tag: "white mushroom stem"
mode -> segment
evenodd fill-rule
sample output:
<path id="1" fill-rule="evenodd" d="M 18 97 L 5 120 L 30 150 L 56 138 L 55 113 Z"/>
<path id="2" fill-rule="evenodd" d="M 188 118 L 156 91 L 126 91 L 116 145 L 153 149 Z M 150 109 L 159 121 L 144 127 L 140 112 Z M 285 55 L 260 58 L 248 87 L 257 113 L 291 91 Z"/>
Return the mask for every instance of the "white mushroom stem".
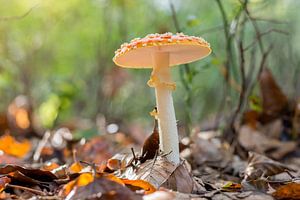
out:
<path id="1" fill-rule="evenodd" d="M 178 165 L 180 161 L 179 156 L 179 144 L 177 127 L 176 123 L 175 112 L 173 103 L 172 92 L 175 88 L 175 83 L 172 82 L 171 74 L 169 64 L 169 53 L 165 52 L 156 52 L 152 54 L 153 58 L 153 70 L 150 81 L 148 82 L 151 86 L 155 87 L 156 101 L 158 112 L 159 133 L 160 143 L 160 148 L 167 156 L 168 160 Z"/>

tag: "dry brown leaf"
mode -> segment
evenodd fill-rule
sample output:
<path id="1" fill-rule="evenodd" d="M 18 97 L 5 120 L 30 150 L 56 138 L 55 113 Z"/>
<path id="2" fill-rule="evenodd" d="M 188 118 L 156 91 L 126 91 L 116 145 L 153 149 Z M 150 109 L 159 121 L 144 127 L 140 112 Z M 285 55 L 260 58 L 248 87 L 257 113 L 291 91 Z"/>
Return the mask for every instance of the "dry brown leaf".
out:
<path id="1" fill-rule="evenodd" d="M 102 163 L 100 162 L 105 161 L 108 159 L 112 156 L 112 147 L 105 138 L 99 137 L 95 137 L 82 146 L 80 146 L 77 150 L 77 159 L 79 160 L 83 160 L 87 162 L 96 163 Z"/>
<path id="2" fill-rule="evenodd" d="M 15 138 L 8 134 L 6 134 L 0 137 L 0 150 L 9 155 L 15 156 L 21 158 L 22 158 L 27 155 L 27 153 L 32 149 L 30 141 L 26 140 L 22 140 L 21 142 L 15 140 Z"/>
<path id="3" fill-rule="evenodd" d="M 281 186 L 271 195 L 274 197 L 278 200 L 299 200 L 300 198 L 300 184 L 298 183 L 290 183 L 286 185 Z"/>
<path id="4" fill-rule="evenodd" d="M 194 144 L 191 145 L 192 154 L 193 160 L 197 165 L 201 165 L 206 162 L 217 162 L 222 161 L 223 155 L 221 154 L 223 154 L 221 150 L 213 140 L 209 139 L 205 139 L 198 137 L 198 134 L 194 141 Z"/>
<path id="5" fill-rule="evenodd" d="M 175 170 L 178 167 L 174 165 L 174 164 L 170 162 L 164 157 L 158 156 L 156 160 L 147 160 L 147 161 L 136 168 L 134 168 L 130 167 L 126 169 L 122 175 L 122 177 L 125 177 L 126 179 L 133 180 L 144 180 L 152 184 L 155 188 L 159 188 L 170 176 Z"/>
<path id="6" fill-rule="evenodd" d="M 158 155 L 157 159 L 151 160 L 147 160 L 146 162 L 135 168 L 129 167 L 124 172 L 121 176 L 131 180 L 143 180 L 148 182 L 152 184 L 155 188 L 164 187 L 182 192 L 188 193 L 192 191 L 194 183 L 186 167 L 182 163 L 177 166 L 170 162 L 164 157 Z"/>
<path id="7" fill-rule="evenodd" d="M 288 102 L 287 98 L 283 93 L 280 88 L 275 81 L 271 72 L 268 68 L 264 68 L 264 69 L 260 75 L 259 80 L 261 93 L 263 101 L 263 111 L 260 117 L 260 121 L 263 123 L 267 123 L 279 117 L 280 115 L 286 107 Z"/>
<path id="8" fill-rule="evenodd" d="M 67 199 L 73 200 L 78 199 L 93 199 L 108 200 L 106 199 L 115 200 L 142 200 L 141 196 L 136 194 L 126 187 L 120 184 L 102 177 L 103 178 L 97 178 L 92 182 L 84 186 L 80 187 L 75 187 L 69 194 L 66 198 Z"/>
<path id="9" fill-rule="evenodd" d="M 140 190 L 144 190 L 145 192 L 145 194 L 150 194 L 156 191 L 155 187 L 148 182 L 143 180 L 134 180 L 122 179 L 122 182 L 129 188 L 134 191 Z"/>
<path id="10" fill-rule="evenodd" d="M 245 171 L 245 176 L 244 178 L 246 181 L 251 180 L 255 180 L 262 177 L 267 177 L 282 173 L 282 172 L 289 171 L 294 171 L 294 170 L 285 165 L 284 165 L 269 158 L 263 155 L 253 152 L 249 152 L 249 156 L 248 165 Z"/>
<path id="11" fill-rule="evenodd" d="M 7 184 L 11 182 L 11 179 L 6 176 L 2 176 L 4 177 L 0 177 L 0 192 L 1 192 L 5 189 Z"/>
<path id="12" fill-rule="evenodd" d="M 170 189 L 184 193 L 191 193 L 194 189 L 198 189 L 199 188 L 194 188 L 194 181 L 185 164 L 185 161 L 178 165 L 178 166 L 170 176 L 161 186 L 162 187 Z"/>
<path id="13" fill-rule="evenodd" d="M 147 160 L 152 159 L 154 158 L 157 153 L 158 155 L 159 147 L 159 140 L 158 123 L 156 119 L 155 118 L 155 123 L 154 128 L 152 133 L 145 141 L 143 145 L 142 152 L 142 154 L 140 158 L 138 159 L 142 162 L 140 163 L 144 163 Z"/>
<path id="14" fill-rule="evenodd" d="M 289 142 L 281 142 L 277 139 L 269 138 L 258 130 L 256 130 L 247 125 L 244 125 L 240 127 L 238 135 L 238 140 L 242 147 L 249 151 L 254 151 L 262 154 L 268 152 L 269 156 L 275 159 L 280 159 L 282 158 L 289 153 L 294 151 L 295 150 L 297 146 L 296 142 L 291 141 Z"/>
<path id="15" fill-rule="evenodd" d="M 257 189 L 266 192 L 270 187 L 267 179 L 268 177 L 282 173 L 286 171 L 294 171 L 294 170 L 278 162 L 274 161 L 267 157 L 253 152 L 249 152 L 249 156 L 248 165 L 245 170 L 245 174 L 244 178 L 242 182 L 242 185 L 245 190 L 253 190 Z"/>
<path id="16" fill-rule="evenodd" d="M 30 168 L 26 168 L 16 165 L 6 165 L 0 168 L 0 174 L 5 175 L 14 172 L 19 172 L 25 176 L 43 182 L 51 182 L 58 178 L 51 172 L 38 169 Z"/>

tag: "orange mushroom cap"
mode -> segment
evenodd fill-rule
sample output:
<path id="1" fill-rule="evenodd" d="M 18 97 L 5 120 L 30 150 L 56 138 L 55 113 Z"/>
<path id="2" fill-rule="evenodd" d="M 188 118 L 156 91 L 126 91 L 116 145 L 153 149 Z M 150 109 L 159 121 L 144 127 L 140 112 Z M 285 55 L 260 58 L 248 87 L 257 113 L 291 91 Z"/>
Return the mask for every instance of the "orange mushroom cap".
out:
<path id="1" fill-rule="evenodd" d="M 116 51 L 113 60 L 116 64 L 122 67 L 131 68 L 152 68 L 153 66 L 152 53 L 159 52 L 168 52 L 170 57 L 169 58 L 169 65 L 172 66 L 191 62 L 205 57 L 211 53 L 210 44 L 202 38 L 194 36 L 188 36 L 181 33 L 174 34 L 170 33 L 165 33 L 163 34 L 150 34 L 143 38 L 136 38 L 127 43 L 122 44 L 120 48 Z"/>

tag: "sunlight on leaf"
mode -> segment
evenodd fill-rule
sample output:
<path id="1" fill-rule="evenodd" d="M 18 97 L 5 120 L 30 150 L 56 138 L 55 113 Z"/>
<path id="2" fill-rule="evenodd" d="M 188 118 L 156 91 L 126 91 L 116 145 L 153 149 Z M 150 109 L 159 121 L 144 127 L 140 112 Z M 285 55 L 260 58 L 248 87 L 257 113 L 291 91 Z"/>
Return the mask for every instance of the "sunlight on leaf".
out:
<path id="1" fill-rule="evenodd" d="M 20 142 L 16 141 L 11 135 L 7 134 L 4 134 L 0 139 L 0 150 L 9 155 L 15 156 L 21 158 L 25 156 L 31 149 L 31 143 L 27 140 L 23 140 Z"/>
<path id="2" fill-rule="evenodd" d="M 140 190 L 144 190 L 145 192 L 145 194 L 150 194 L 156 191 L 155 187 L 148 182 L 143 180 L 134 180 L 122 179 L 122 182 L 128 187 L 132 190 L 135 191 Z"/>
<path id="3" fill-rule="evenodd" d="M 276 199 L 281 200 L 288 200 L 286 199 L 293 200 L 300 199 L 300 184 L 298 183 L 290 183 L 288 184 L 280 187 L 272 194 Z"/>
<path id="4" fill-rule="evenodd" d="M 0 192 L 2 192 L 5 188 L 7 184 L 11 182 L 11 179 L 5 176 L 3 177 L 1 177 L 0 180 Z"/>

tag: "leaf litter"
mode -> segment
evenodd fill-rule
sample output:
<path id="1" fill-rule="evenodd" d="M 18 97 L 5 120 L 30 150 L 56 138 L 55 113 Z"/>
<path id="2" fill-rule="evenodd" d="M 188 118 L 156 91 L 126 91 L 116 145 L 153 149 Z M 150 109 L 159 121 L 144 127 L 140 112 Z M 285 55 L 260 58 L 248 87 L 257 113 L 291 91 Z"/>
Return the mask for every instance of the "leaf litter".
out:
<path id="1" fill-rule="evenodd" d="M 12 105 L 16 113 L 22 113 L 17 119 L 3 120 L 4 124 L 13 121 L 13 125 L 3 124 L 6 130 L 0 138 L 0 199 L 138 199 L 150 200 L 155 199 L 201 199 L 205 200 L 230 199 L 300 199 L 299 185 L 300 179 L 300 151 L 299 144 L 300 110 L 299 101 L 288 100 L 275 81 L 270 71 L 264 70 L 260 78 L 260 88 L 262 93 L 261 110 L 246 110 L 243 114 L 243 118 L 235 123 L 237 134 L 234 145 L 223 140 L 221 130 L 202 132 L 197 132 L 181 143 L 181 155 L 182 159 L 179 165 L 175 165 L 166 159 L 166 154 L 162 154 L 159 150 L 159 143 L 158 130 L 156 120 L 152 133 L 144 141 L 141 148 L 129 135 L 119 132 L 112 134 L 104 134 L 88 139 L 76 139 L 71 129 L 61 127 L 56 130 L 45 131 L 41 138 L 28 136 L 28 126 L 34 123 L 26 120 L 32 111 L 26 109 L 20 112 Z M 248 156 L 248 160 L 242 158 L 240 152 Z M 8 116 L 12 119 L 17 114 Z M 237 151 L 236 146 L 241 146 Z"/>

